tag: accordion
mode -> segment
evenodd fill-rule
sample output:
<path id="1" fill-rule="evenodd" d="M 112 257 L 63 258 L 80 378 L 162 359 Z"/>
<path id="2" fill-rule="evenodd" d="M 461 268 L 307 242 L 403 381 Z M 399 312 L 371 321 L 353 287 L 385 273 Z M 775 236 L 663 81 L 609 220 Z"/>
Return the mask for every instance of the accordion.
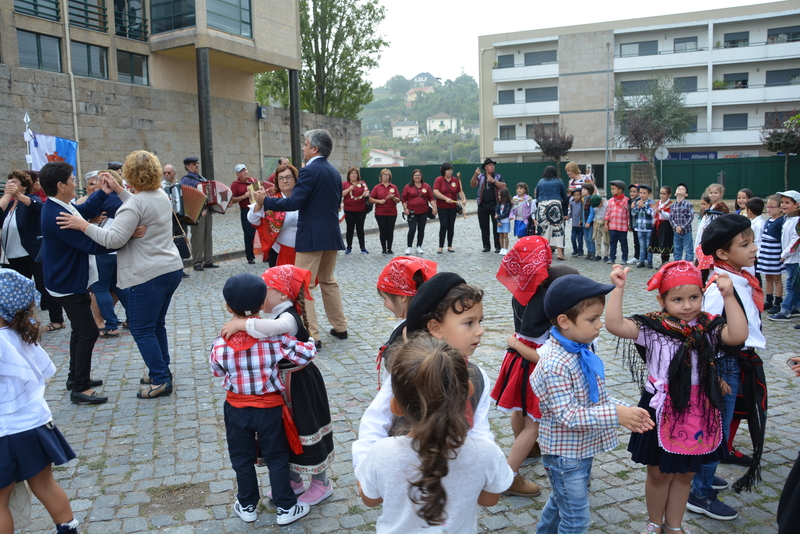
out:
<path id="1" fill-rule="evenodd" d="M 178 184 L 172 184 L 164 189 L 170 200 L 173 210 L 181 222 L 192 224 L 196 224 L 206 204 L 206 197 L 204 193 L 195 188 L 189 186 Z"/>
<path id="2" fill-rule="evenodd" d="M 207 181 L 199 184 L 197 188 L 204 193 L 206 198 L 206 206 L 211 210 L 217 213 L 224 214 L 229 204 L 231 197 L 231 190 L 223 183 L 215 181 Z"/>

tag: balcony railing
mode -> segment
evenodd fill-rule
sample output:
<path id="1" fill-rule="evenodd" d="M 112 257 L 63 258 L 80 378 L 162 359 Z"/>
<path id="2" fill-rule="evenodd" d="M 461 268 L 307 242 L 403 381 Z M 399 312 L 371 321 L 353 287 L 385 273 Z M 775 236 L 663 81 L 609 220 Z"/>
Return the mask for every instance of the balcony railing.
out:
<path id="1" fill-rule="evenodd" d="M 68 4 L 70 24 L 92 30 L 103 32 L 107 32 L 107 11 L 104 5 L 97 5 L 84 0 L 69 0 Z"/>
<path id="2" fill-rule="evenodd" d="M 115 16 L 116 34 L 117 36 L 146 41 L 148 37 L 148 22 L 146 18 L 137 16 L 131 12 L 126 12 L 114 11 Z"/>
<path id="3" fill-rule="evenodd" d="M 19 13 L 49 20 L 60 21 L 60 2 L 57 0 L 14 0 L 14 10 Z"/>

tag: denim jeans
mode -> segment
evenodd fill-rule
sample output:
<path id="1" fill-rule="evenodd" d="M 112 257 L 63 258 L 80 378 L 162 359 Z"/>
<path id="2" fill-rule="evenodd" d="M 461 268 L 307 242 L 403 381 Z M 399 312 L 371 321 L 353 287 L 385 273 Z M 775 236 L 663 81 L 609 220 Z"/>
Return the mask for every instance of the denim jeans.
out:
<path id="1" fill-rule="evenodd" d="M 644 231 L 636 230 L 640 244 L 640 253 L 639 262 L 643 262 L 648 264 L 652 264 L 653 256 L 652 252 L 648 252 L 649 244 L 652 232 L 653 231 Z"/>
<path id="2" fill-rule="evenodd" d="M 784 290 L 785 295 L 781 305 L 782 312 L 787 314 L 791 312 L 793 308 L 798 307 L 797 293 L 791 289 L 791 285 L 790 282 L 794 274 L 797 270 L 799 264 L 795 263 L 785 263 L 784 265 L 787 273 L 786 282 L 784 285 L 785 291 Z"/>
<path id="3" fill-rule="evenodd" d="M 583 254 L 583 227 L 578 226 L 578 227 L 572 226 L 571 241 L 573 252 L 573 254 Z"/>
<path id="4" fill-rule="evenodd" d="M 587 254 L 594 255 L 596 252 L 596 250 L 593 233 L 594 227 L 593 223 L 591 223 L 588 228 L 584 228 L 583 231 L 584 240 L 585 240 Z"/>
<path id="5" fill-rule="evenodd" d="M 674 260 L 677 261 L 684 260 L 692 262 L 694 258 L 694 251 L 693 238 L 691 232 L 684 234 L 675 233 L 673 241 L 674 255 Z"/>
<path id="6" fill-rule="evenodd" d="M 610 260 L 615 262 L 616 258 L 617 243 L 619 243 L 621 249 L 622 261 L 624 264 L 628 259 L 628 242 L 627 237 L 628 233 L 627 231 L 609 230 L 610 246 Z"/>
<path id="7" fill-rule="evenodd" d="M 158 385 L 171 381 L 169 366 L 170 362 L 169 345 L 165 325 L 165 319 L 172 297 L 182 278 L 182 268 L 120 291 L 124 294 L 123 302 L 126 306 L 127 315 L 130 331 L 147 366 L 152 383 Z"/>
<path id="8" fill-rule="evenodd" d="M 729 438 L 730 427 L 733 417 L 739 387 L 740 373 L 740 367 L 735 357 L 726 355 L 718 360 L 719 376 L 731 387 L 731 392 L 723 398 L 724 406 L 724 412 L 722 416 L 723 440 L 721 446 L 727 450 L 727 442 Z M 719 462 L 714 462 L 703 465 L 699 472 L 693 476 L 691 492 L 697 497 L 703 499 L 713 495 L 712 484 L 716 469 Z"/>
<path id="9" fill-rule="evenodd" d="M 577 459 L 551 455 L 542 455 L 542 463 L 552 486 L 552 491 L 542 511 L 536 532 L 538 534 L 583 534 L 587 532 L 590 525 L 590 513 L 588 491 L 588 485 L 592 466 L 593 458 Z"/>
<path id="10" fill-rule="evenodd" d="M 114 310 L 114 302 L 110 292 L 113 289 L 115 293 L 119 293 L 119 289 L 116 286 L 117 258 L 117 254 L 100 254 L 95 256 L 98 273 L 98 280 L 92 286 L 100 313 L 104 320 L 106 329 L 114 331 L 118 329 L 119 322 Z"/>

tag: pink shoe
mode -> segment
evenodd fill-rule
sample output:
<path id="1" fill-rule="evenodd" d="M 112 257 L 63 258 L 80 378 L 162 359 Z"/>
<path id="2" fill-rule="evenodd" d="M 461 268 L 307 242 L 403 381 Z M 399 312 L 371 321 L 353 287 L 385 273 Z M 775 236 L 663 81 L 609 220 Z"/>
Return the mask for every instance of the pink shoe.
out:
<path id="1" fill-rule="evenodd" d="M 299 495 L 303 494 L 306 490 L 305 485 L 303 480 L 296 482 L 290 479 L 290 484 L 293 491 L 295 495 Z M 270 491 L 266 496 L 272 501 L 272 492 Z"/>
<path id="2" fill-rule="evenodd" d="M 321 502 L 327 498 L 332 494 L 332 483 L 329 481 L 327 486 L 323 484 L 318 480 L 312 479 L 308 489 L 302 496 L 298 498 L 298 502 L 304 502 L 310 505 L 315 505 Z"/>

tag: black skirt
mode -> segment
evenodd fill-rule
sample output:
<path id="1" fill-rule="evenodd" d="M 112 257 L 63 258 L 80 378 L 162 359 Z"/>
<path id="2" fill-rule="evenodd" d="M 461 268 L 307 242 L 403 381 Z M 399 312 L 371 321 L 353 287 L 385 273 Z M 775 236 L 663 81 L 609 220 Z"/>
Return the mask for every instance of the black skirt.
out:
<path id="1" fill-rule="evenodd" d="M 662 220 L 659 223 L 657 232 L 655 228 L 651 235 L 651 239 L 649 244 L 648 251 L 655 254 L 670 254 L 673 252 L 674 242 L 674 232 L 670 223 L 668 220 Z"/>
<path id="2" fill-rule="evenodd" d="M 672 453 L 665 450 L 659 445 L 657 427 L 644 433 L 632 433 L 627 450 L 631 453 L 634 462 L 646 465 L 658 466 L 661 472 L 666 474 L 677 473 L 698 472 L 703 465 L 722 460 L 726 454 L 726 446 L 724 438 L 715 451 L 702 455 L 685 455 Z M 654 395 L 644 390 L 638 407 L 648 410 L 652 420 L 656 421 L 656 414 L 654 409 L 648 406 Z"/>
<path id="3" fill-rule="evenodd" d="M 323 378 L 317 366 L 312 362 L 299 370 L 286 373 L 285 378 L 287 399 L 303 448 L 303 453 L 299 455 L 291 454 L 289 467 L 292 471 L 302 474 L 320 474 L 329 468 L 334 458 L 334 449 L 331 418 L 327 394 Z"/>
<path id="4" fill-rule="evenodd" d="M 52 464 L 62 465 L 77 457 L 72 449 L 56 426 L 51 422 L 34 429 L 0 437 L 0 488 L 4 488 L 13 483 L 30 479 Z"/>

